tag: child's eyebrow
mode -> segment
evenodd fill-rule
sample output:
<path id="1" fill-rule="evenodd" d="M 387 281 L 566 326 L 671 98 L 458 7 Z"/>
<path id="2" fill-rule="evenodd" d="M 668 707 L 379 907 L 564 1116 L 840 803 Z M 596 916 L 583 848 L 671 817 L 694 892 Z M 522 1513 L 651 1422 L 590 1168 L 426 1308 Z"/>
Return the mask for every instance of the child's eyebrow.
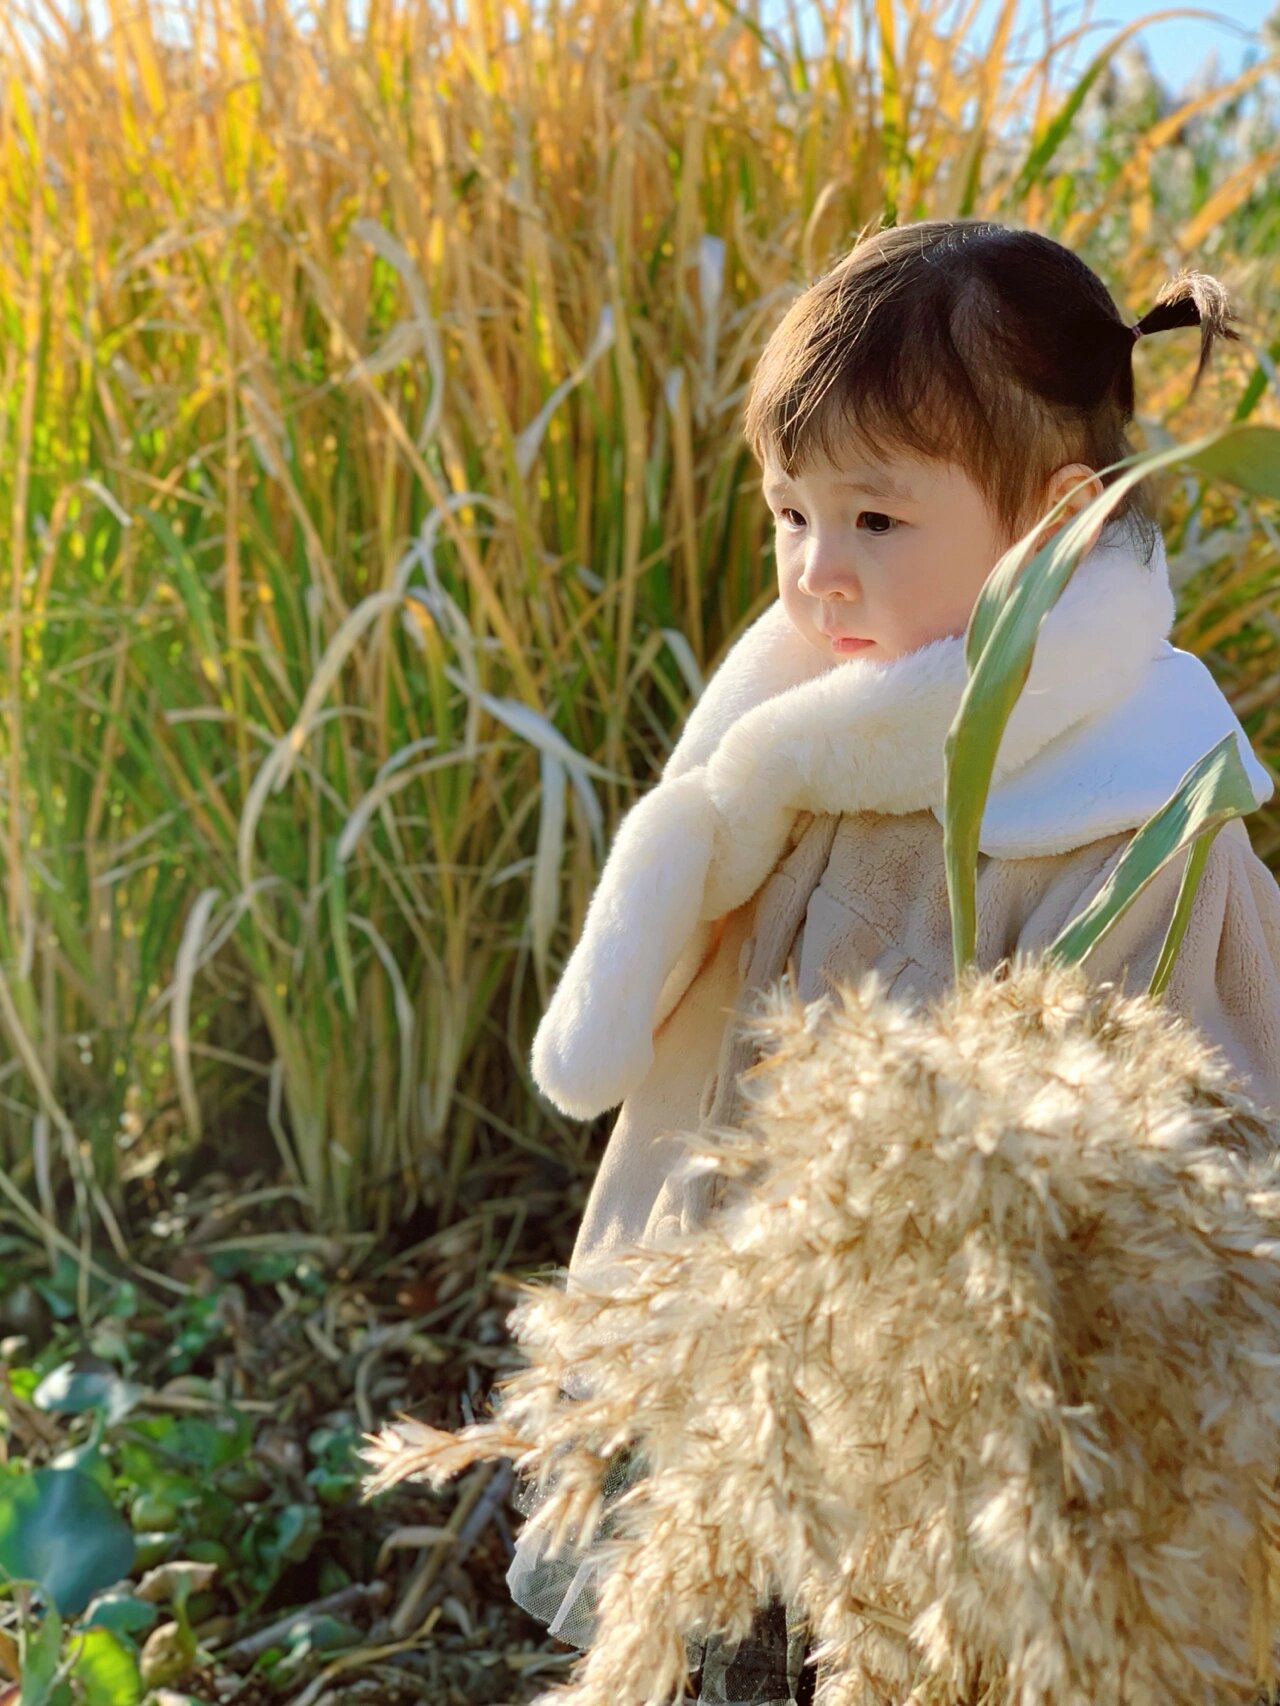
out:
<path id="1" fill-rule="evenodd" d="M 859 478 L 837 480 L 832 483 L 836 488 L 890 501 L 914 502 L 914 494 L 910 489 L 895 480 L 883 470 L 859 470 Z M 764 480 L 762 490 L 766 499 L 779 492 L 791 489 L 791 482 L 783 475 L 772 475 Z"/>

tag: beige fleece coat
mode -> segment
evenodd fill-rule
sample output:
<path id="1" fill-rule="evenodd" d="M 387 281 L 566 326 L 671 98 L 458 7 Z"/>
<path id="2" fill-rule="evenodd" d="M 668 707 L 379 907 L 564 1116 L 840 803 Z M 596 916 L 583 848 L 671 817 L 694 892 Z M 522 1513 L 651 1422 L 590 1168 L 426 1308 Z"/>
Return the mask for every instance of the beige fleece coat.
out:
<path id="1" fill-rule="evenodd" d="M 900 813 L 799 813 L 776 867 L 753 895 L 693 941 L 664 984 L 649 1071 L 621 1105 L 587 1203 L 570 1262 L 570 1276 L 603 1278 L 611 1251 L 703 1219 L 710 1199 L 707 1174 L 681 1174 L 682 1133 L 734 1120 L 737 1077 L 752 1064 L 754 1044 L 740 1023 L 765 985 L 788 973 L 806 1001 L 824 995 L 831 980 L 850 981 L 874 967 L 894 994 L 915 1001 L 942 991 L 954 978 L 941 826 L 932 811 Z M 1252 850 L 1244 822 L 1233 819 L 1214 839 L 1164 1001 L 1221 1049 L 1262 1109 L 1280 1118 L 1280 887 Z M 1127 830 L 1048 857 L 979 858 L 977 960 L 988 968 L 1016 950 L 1043 949 L 1100 889 L 1132 837 Z M 1129 992 L 1145 991 L 1164 939 L 1185 860 L 1167 866 L 1084 962 L 1094 981 L 1112 980 Z"/>

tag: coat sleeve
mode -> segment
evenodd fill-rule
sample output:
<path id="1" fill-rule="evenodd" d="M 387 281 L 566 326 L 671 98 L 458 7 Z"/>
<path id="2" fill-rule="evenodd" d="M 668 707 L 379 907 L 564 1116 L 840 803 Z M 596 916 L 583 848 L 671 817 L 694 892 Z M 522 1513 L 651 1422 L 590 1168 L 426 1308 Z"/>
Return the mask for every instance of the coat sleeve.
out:
<path id="1" fill-rule="evenodd" d="M 1273 1118 L 1280 1119 L 1280 886 L 1252 849 L 1243 819 L 1230 819 L 1215 836 L 1198 886 L 1187 928 L 1162 999 L 1217 1046 L 1236 1070 L 1244 1090 Z M 1096 981 L 1115 981 L 1132 993 L 1147 990 L 1173 911 L 1186 859 L 1180 856 L 1164 868 L 1084 961 L 1085 968 Z M 1104 883 L 1124 850 L 1120 846 L 1081 901 L 1082 907 Z"/>

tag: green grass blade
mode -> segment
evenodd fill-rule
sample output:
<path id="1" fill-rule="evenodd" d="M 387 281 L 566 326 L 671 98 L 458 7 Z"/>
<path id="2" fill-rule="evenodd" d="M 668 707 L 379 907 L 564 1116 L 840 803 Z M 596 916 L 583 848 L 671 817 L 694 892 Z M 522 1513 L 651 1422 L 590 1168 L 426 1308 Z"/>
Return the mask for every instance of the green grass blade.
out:
<path id="1" fill-rule="evenodd" d="M 1280 500 L 1280 427 L 1234 424 L 1186 445 L 1175 445 L 1159 451 L 1137 453 L 1100 471 L 1121 470 L 1115 482 L 1078 517 L 1075 525 L 1086 535 L 1094 520 L 1109 514 L 1123 494 L 1144 477 L 1174 463 L 1184 463 L 1210 476 L 1237 484 L 1251 493 Z M 977 600 L 966 635 L 966 660 L 972 670 L 1030 555 L 1031 543 L 1039 529 L 1062 514 L 1071 494 L 1067 493 L 1023 538 L 1015 543 L 995 565 Z"/>
<path id="2" fill-rule="evenodd" d="M 1221 827 L 1221 823 L 1199 836 L 1193 844 L 1183 874 L 1173 914 L 1148 989 L 1149 997 L 1157 997 L 1163 993 L 1188 924 L 1192 906 L 1213 840 Z"/>
<path id="3" fill-rule="evenodd" d="M 1062 105 L 1035 139 L 1016 179 L 1012 195 L 1020 202 L 1032 187 L 1046 172 L 1050 162 L 1068 133 L 1079 110 L 1093 85 L 1111 62 L 1114 50 L 1109 42 L 1106 48 L 1096 56 L 1070 91 Z"/>
<path id="4" fill-rule="evenodd" d="M 1148 13 L 1115 32 L 1089 63 L 1058 109 L 1034 138 L 1013 186 L 1012 196 L 1019 204 L 1035 185 L 1045 180 L 1051 162 L 1068 135 L 1088 94 L 1102 74 L 1114 65 L 1117 53 L 1131 37 L 1154 21 L 1179 17 L 1214 18 L 1213 12 L 1185 8 L 1177 8 Z"/>
<path id="5" fill-rule="evenodd" d="M 1262 425 L 1235 425 L 1198 443 L 1195 453 L 1186 457 L 1187 461 L 1198 470 L 1214 478 L 1227 480 L 1257 495 L 1280 501 L 1280 428 Z"/>
<path id="6" fill-rule="evenodd" d="M 1187 771 L 1170 799 L 1138 830 L 1101 890 L 1078 917 L 1071 921 L 1048 948 L 1047 955 L 1066 963 L 1078 963 L 1098 944 L 1165 865 L 1199 836 L 1218 830 L 1230 817 L 1243 816 L 1255 808 L 1253 791 L 1242 762 L 1235 733 L 1229 733 Z M 1178 942 L 1167 937 L 1158 966 L 1166 978 Z M 1190 910 L 1192 894 L 1186 895 L 1186 912 Z M 1180 920 L 1179 939 L 1187 921 Z"/>
<path id="7" fill-rule="evenodd" d="M 1246 420 L 1261 400 L 1269 383 L 1280 392 L 1280 383 L 1275 379 L 1276 364 L 1280 362 L 1280 340 L 1276 340 L 1267 351 L 1257 348 L 1258 363 L 1236 406 L 1232 421 L 1239 422 Z"/>
<path id="8" fill-rule="evenodd" d="M 327 871 L 326 891 L 330 915 L 330 939 L 347 1018 L 356 1017 L 358 1002 L 355 968 L 350 949 L 346 861 L 341 856 L 339 835 L 326 836 L 324 854 Z"/>
<path id="9" fill-rule="evenodd" d="M 1094 530 L 1111 515 L 1126 493 L 1140 480 L 1167 466 L 1180 463 L 1258 494 L 1280 498 L 1280 428 L 1237 424 L 1189 443 L 1135 455 L 1098 472 L 1117 471 L 1115 480 L 1036 553 L 1030 550 L 1037 532 L 1064 514 L 1069 493 L 997 562 L 976 600 L 966 632 L 965 653 L 970 676 L 944 747 L 944 851 L 952 925 L 956 977 L 974 956 L 976 941 L 976 872 L 982 819 L 1003 731 L 1030 672 L 1040 625 L 1063 591 Z"/>
<path id="10" fill-rule="evenodd" d="M 965 643 L 970 674 L 944 745 L 944 851 L 952 925 L 954 965 L 957 978 L 974 955 L 976 943 L 976 874 L 981 825 L 1002 734 L 1030 671 L 1040 624 L 1060 595 L 1083 552 L 1087 534 L 1078 521 L 1067 526 L 1029 562 L 1007 591 L 993 579 L 1024 559 L 1030 543 L 1021 543 L 1003 558 L 976 602 Z M 1118 500 L 1113 486 L 1095 503 L 1112 507 Z M 974 631 L 986 634 L 979 651 L 974 645 Z"/>

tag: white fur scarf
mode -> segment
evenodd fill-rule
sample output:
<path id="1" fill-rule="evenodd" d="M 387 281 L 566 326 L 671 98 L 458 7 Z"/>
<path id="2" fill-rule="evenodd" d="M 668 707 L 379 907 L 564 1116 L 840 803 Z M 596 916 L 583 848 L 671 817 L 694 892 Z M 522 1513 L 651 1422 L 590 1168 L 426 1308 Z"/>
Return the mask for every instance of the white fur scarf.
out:
<path id="1" fill-rule="evenodd" d="M 708 683 L 654 787 L 624 815 L 586 915 L 582 933 L 534 1038 L 530 1064 L 538 1087 L 565 1114 L 586 1119 L 622 1102 L 647 1074 L 667 976 L 694 934 L 748 899 L 774 869 L 797 813 L 942 811 L 944 742 L 967 680 L 962 634 L 937 640 L 895 660 L 825 659 L 794 629 L 777 600 L 740 636 Z M 981 851 L 1004 858 L 1060 853 L 1140 824 L 1168 798 L 1189 766 L 1234 729 L 1260 805 L 1274 786 L 1205 665 L 1167 642 L 1175 610 L 1162 539 L 1147 562 L 1121 522 L 1105 529 L 1042 624 L 1028 681 L 1003 735 L 981 833 Z"/>

